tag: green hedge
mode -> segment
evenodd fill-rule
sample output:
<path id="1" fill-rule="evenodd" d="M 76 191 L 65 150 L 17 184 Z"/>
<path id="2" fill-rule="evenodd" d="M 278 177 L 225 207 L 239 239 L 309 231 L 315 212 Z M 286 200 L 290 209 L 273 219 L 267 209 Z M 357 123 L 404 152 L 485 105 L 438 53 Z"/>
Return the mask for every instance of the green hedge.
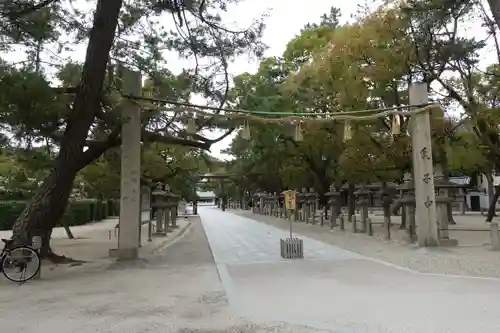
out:
<path id="1" fill-rule="evenodd" d="M 119 212 L 119 202 L 111 200 L 98 202 L 97 200 L 89 199 L 85 200 L 71 201 L 68 205 L 63 218 L 70 226 L 81 225 L 95 221 L 100 221 L 110 216 L 117 216 Z M 13 224 L 26 205 L 26 202 L 22 201 L 0 201 L 0 230 L 8 230 L 12 229 Z"/>

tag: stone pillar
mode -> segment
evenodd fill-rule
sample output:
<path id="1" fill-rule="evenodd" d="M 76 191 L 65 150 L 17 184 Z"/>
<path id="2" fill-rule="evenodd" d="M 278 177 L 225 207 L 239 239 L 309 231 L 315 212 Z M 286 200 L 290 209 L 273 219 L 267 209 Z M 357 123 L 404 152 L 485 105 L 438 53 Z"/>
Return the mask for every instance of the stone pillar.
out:
<path id="1" fill-rule="evenodd" d="M 418 242 L 419 246 L 439 246 L 439 241 L 437 224 L 434 185 L 432 151 L 431 138 L 430 119 L 429 112 L 424 112 L 418 114 L 412 115 L 411 124 L 413 159 L 413 163 L 416 206 L 416 221 Z M 413 105 L 428 103 L 427 83 L 411 83 L 409 91 L 409 96 L 410 104 Z"/>
<path id="2" fill-rule="evenodd" d="M 118 238 L 118 249 L 110 249 L 110 256 L 116 257 L 120 259 L 134 259 L 138 258 L 140 218 L 140 203 L 141 143 L 141 107 L 125 97 L 121 110 L 123 121 L 122 127 L 121 166 L 120 207 Z M 135 72 L 121 66 L 119 70 L 122 77 L 123 83 L 122 89 L 125 94 L 141 96 L 142 80 L 140 72 Z"/>

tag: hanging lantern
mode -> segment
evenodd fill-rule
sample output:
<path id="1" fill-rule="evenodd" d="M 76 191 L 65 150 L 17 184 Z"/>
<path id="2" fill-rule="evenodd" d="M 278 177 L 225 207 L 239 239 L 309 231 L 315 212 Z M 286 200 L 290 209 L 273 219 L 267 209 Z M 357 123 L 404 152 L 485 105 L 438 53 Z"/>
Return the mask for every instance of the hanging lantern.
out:
<path id="1" fill-rule="evenodd" d="M 350 123 L 351 122 L 347 120 L 345 121 L 344 130 L 344 141 L 348 141 L 348 140 L 352 139 L 352 131 Z"/>
<path id="2" fill-rule="evenodd" d="M 249 125 L 247 120 L 245 120 L 244 123 L 242 130 L 241 137 L 244 140 L 250 140 L 251 138 L 251 134 Z"/>
<path id="3" fill-rule="evenodd" d="M 193 117 L 189 118 L 187 122 L 186 132 L 189 134 L 193 134 L 192 135 L 197 133 L 196 124 L 196 122 L 193 114 Z"/>
<path id="4" fill-rule="evenodd" d="M 401 132 L 400 116 L 396 114 L 393 116 L 391 128 L 391 133 L 394 137 L 394 135 L 399 135 Z"/>
<path id="5" fill-rule="evenodd" d="M 298 142 L 303 141 L 302 125 L 300 122 L 296 124 L 295 128 L 294 137 L 294 141 Z"/>

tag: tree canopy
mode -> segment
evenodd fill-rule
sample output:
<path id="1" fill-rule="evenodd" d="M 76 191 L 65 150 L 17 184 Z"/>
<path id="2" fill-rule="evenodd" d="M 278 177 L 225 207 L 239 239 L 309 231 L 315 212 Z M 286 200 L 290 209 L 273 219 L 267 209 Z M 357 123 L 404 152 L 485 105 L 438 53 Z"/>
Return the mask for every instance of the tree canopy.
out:
<path id="1" fill-rule="evenodd" d="M 428 84 L 430 99 L 444 106 L 445 115 L 433 112 L 432 116 L 433 150 L 435 162 L 441 164 L 446 177 L 455 174 L 472 176 L 480 172 L 487 173 L 498 167 L 498 125 L 496 96 L 498 91 L 497 63 L 488 64 L 480 63 L 480 55 L 490 44 L 497 45 L 496 33 L 492 33 L 484 40 L 468 36 L 463 29 L 472 19 L 491 29 L 491 20 L 486 9 L 476 2 L 449 2 L 437 0 L 415 1 L 414 0 L 389 2 L 377 8 L 361 10 L 349 23 L 341 24 L 340 10 L 333 8 L 318 21 L 307 24 L 301 32 L 289 42 L 282 56 L 263 59 L 256 74 L 244 73 L 237 77 L 231 93 L 239 108 L 254 110 L 305 112 L 317 114 L 382 108 L 408 105 L 408 87 L 411 82 L 422 81 Z M 411 150 L 411 136 L 408 117 L 396 116 L 352 123 L 352 137 L 346 140 L 344 123 L 340 121 L 325 125 L 318 121 L 307 122 L 302 140 L 293 140 L 285 126 L 268 123 L 251 124 L 251 140 L 246 140 L 240 135 L 236 137 L 228 150 L 235 158 L 230 167 L 242 176 L 241 182 L 250 191 L 280 191 L 287 188 L 313 187 L 322 196 L 331 184 L 401 181 L 404 173 L 412 171 Z M 394 122 L 399 124 L 397 132 L 391 131 Z"/>

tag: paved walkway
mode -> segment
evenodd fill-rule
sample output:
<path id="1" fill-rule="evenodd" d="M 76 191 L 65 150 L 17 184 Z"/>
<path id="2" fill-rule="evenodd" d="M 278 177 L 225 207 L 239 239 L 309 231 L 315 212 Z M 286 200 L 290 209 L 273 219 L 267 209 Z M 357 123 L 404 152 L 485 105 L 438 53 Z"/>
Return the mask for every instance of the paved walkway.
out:
<path id="1" fill-rule="evenodd" d="M 231 306 L 237 313 L 258 320 L 281 321 L 341 333 L 379 333 L 383 332 L 406 333 L 458 333 L 497 332 L 500 325 L 500 281 L 495 279 L 483 279 L 418 273 L 366 257 L 304 237 L 305 256 L 303 260 L 282 260 L 279 254 L 279 238 L 287 236 L 287 232 L 228 212 L 222 212 L 214 208 L 199 208 L 203 224 L 224 286 Z"/>

